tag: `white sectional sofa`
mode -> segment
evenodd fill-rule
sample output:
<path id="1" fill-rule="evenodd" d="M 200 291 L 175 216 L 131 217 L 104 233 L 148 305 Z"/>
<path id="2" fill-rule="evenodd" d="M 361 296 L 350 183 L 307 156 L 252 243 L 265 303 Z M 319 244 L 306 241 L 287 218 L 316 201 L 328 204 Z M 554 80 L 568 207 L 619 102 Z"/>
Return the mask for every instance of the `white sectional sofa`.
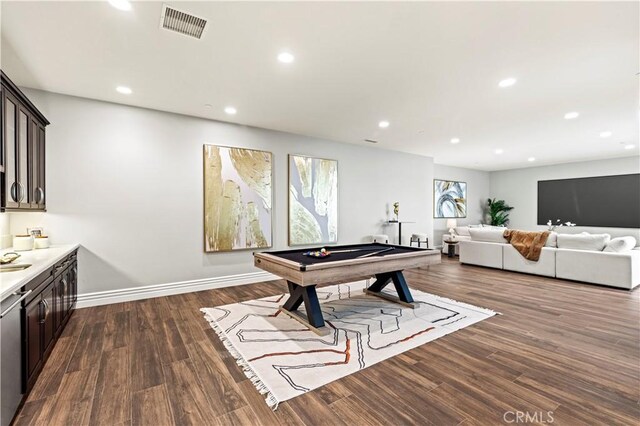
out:
<path id="1" fill-rule="evenodd" d="M 576 235 L 557 234 L 553 233 L 541 253 L 540 259 L 536 262 L 525 259 L 518 251 L 501 236 L 503 231 L 490 230 L 471 231 L 470 239 L 461 241 L 459 245 L 461 263 L 545 276 L 628 289 L 632 289 L 640 284 L 640 247 L 633 248 L 635 241 L 627 240 L 622 251 L 615 251 L 621 247 L 611 247 L 616 243 L 620 243 L 619 239 L 611 240 L 607 234 L 594 235 L 585 233 Z"/>

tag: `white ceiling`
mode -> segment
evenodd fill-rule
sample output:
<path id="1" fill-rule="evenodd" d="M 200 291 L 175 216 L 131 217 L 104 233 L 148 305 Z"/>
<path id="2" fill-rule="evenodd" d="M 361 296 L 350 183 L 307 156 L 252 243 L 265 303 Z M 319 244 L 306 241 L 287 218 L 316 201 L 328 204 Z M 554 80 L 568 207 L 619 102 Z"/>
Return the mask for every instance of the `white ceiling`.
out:
<path id="1" fill-rule="evenodd" d="M 2 67 L 17 84 L 33 88 L 361 144 L 367 138 L 379 140 L 379 147 L 432 156 L 437 163 L 491 170 L 638 154 L 639 138 L 640 2 L 454 3 L 246 3 L 168 2 L 176 7 L 210 20 L 204 38 L 200 41 L 159 29 L 162 2 L 134 3 L 131 12 L 119 11 L 104 2 L 1 2 Z M 288 65 L 277 62 L 276 55 L 285 49 L 295 54 L 296 62 Z M 516 76 L 517 84 L 509 88 L 498 88 L 499 80 Z M 129 97 L 115 92 L 116 85 L 127 85 L 135 91 Z M 222 111 L 226 105 L 234 105 L 239 112 L 233 118 Z M 569 111 L 579 111 L 580 117 L 572 121 L 562 118 Z M 379 129 L 377 123 L 383 119 L 392 123 L 388 129 Z M 599 138 L 600 132 L 612 130 L 610 139 Z M 454 136 L 462 140 L 457 146 L 448 143 Z M 623 144 L 636 144 L 634 150 L 625 150 Z M 503 155 L 495 155 L 494 149 L 504 149 Z M 526 162 L 529 156 L 537 157 L 535 163 Z"/>

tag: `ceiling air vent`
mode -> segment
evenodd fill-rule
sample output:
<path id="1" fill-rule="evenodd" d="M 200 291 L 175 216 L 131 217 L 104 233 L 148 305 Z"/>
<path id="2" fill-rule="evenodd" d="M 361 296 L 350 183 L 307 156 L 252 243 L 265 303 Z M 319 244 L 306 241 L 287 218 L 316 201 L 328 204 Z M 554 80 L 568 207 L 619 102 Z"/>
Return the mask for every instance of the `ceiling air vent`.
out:
<path id="1" fill-rule="evenodd" d="M 202 38 L 207 22 L 206 20 L 184 12 L 167 5 L 163 5 L 160 27 L 169 30 L 198 39 Z"/>
<path id="2" fill-rule="evenodd" d="M 376 144 L 378 143 L 378 141 L 370 139 L 364 139 L 364 141 L 369 143 Z"/>

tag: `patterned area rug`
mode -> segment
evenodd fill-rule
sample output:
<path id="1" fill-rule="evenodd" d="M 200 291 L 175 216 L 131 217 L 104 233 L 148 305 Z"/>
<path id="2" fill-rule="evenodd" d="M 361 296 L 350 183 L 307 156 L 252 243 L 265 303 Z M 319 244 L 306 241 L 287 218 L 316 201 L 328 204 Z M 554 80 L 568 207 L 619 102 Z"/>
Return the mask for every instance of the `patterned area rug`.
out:
<path id="1" fill-rule="evenodd" d="M 266 403 L 275 410 L 280 403 L 401 353 L 493 316 L 495 312 L 412 289 L 412 294 L 419 307 L 413 309 L 362 293 L 366 283 L 362 282 L 317 288 L 326 324 L 334 333 L 320 337 L 289 316 L 277 312 L 289 295 L 275 296 L 201 310 L 222 341 L 260 393 L 266 395 Z"/>

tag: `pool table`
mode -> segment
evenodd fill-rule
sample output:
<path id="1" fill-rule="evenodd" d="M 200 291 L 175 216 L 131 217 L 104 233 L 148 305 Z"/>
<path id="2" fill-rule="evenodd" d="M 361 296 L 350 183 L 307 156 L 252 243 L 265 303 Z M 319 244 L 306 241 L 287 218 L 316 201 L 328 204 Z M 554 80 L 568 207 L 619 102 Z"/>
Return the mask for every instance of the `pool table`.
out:
<path id="1" fill-rule="evenodd" d="M 405 269 L 423 267 L 441 262 L 440 252 L 436 250 L 378 243 L 369 243 L 326 247 L 331 254 L 323 258 L 308 257 L 305 253 L 311 251 L 318 251 L 322 248 L 302 248 L 293 250 L 254 252 L 254 266 L 281 277 L 287 281 L 290 295 L 287 301 L 280 307 L 280 311 L 303 323 L 318 334 L 326 334 L 330 331 L 324 324 L 324 320 L 316 292 L 316 286 L 342 283 L 375 277 L 375 282 L 365 290 L 367 294 L 384 298 L 414 308 L 413 299 L 402 272 Z M 381 292 L 392 281 L 397 293 L 397 297 Z M 296 312 L 303 302 L 305 307 L 306 319 Z"/>

